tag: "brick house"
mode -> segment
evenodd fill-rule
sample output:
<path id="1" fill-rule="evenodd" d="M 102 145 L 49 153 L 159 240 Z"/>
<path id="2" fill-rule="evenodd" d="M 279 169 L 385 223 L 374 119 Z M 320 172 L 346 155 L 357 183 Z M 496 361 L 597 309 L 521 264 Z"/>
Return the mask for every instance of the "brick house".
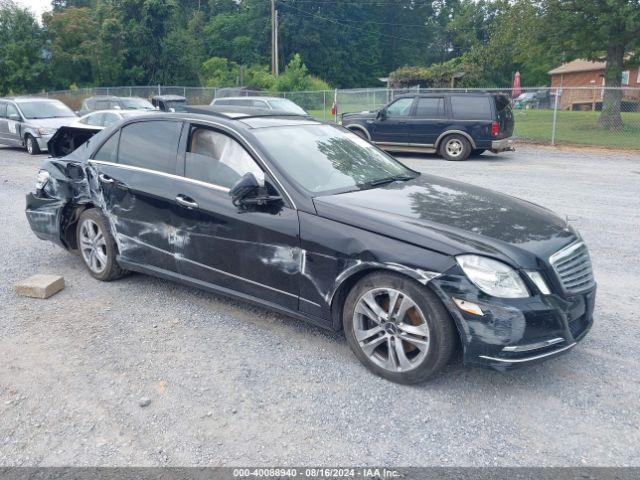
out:
<path id="1" fill-rule="evenodd" d="M 564 110 L 601 110 L 604 79 L 605 62 L 596 62 L 579 59 L 564 64 L 548 72 L 550 76 L 552 92 L 561 88 L 560 108 Z M 624 71 L 622 77 L 622 87 L 630 87 L 624 91 L 623 102 L 623 110 L 630 111 L 637 111 L 640 100 L 640 69 L 636 67 Z"/>

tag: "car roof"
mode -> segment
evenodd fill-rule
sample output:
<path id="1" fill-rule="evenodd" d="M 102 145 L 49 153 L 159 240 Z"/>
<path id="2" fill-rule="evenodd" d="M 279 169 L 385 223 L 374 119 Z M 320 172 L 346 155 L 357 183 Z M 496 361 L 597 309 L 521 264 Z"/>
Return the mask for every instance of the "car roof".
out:
<path id="1" fill-rule="evenodd" d="M 238 96 L 234 97 L 220 97 L 213 100 L 248 100 L 246 99 L 253 100 L 263 100 L 267 101 L 274 100 L 281 100 L 286 99 L 282 97 L 262 96 Z"/>
<path id="2" fill-rule="evenodd" d="M 52 98 L 47 98 L 31 96 L 17 96 L 13 97 L 4 97 L 0 98 L 0 100 L 8 101 L 21 102 L 30 101 L 28 102 L 35 101 L 60 101 L 60 100 Z"/>
<path id="3" fill-rule="evenodd" d="M 119 109 L 106 109 L 102 110 L 97 110 L 89 112 L 82 117 L 93 115 L 107 113 L 123 114 L 127 115 L 134 114 L 134 115 L 139 113 L 141 115 L 149 113 L 149 110 L 145 110 L 141 109 L 140 110 L 134 109 L 125 110 Z"/>
<path id="4" fill-rule="evenodd" d="M 172 101 L 170 100 L 186 100 L 186 97 L 180 95 L 168 94 L 166 95 L 156 95 L 151 98 L 155 99 Z"/>
<path id="5" fill-rule="evenodd" d="M 467 96 L 487 96 L 504 95 L 507 93 L 501 92 L 473 91 L 470 92 L 466 91 L 444 91 L 440 92 L 423 92 L 407 93 L 395 96 L 394 99 L 405 98 L 412 98 L 417 96 L 424 97 L 434 97 L 450 96 L 454 95 Z"/>

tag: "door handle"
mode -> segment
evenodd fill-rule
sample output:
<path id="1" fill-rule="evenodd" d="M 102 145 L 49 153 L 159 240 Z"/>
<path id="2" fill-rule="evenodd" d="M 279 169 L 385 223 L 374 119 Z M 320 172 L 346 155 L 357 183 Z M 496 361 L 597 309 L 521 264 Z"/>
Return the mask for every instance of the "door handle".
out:
<path id="1" fill-rule="evenodd" d="M 196 209 L 199 207 L 198 203 L 189 197 L 188 197 L 184 195 L 180 194 L 176 196 L 176 202 L 180 205 L 190 209 Z"/>
<path id="2" fill-rule="evenodd" d="M 98 177 L 101 183 L 110 184 L 114 183 L 114 179 L 110 177 L 107 175 L 101 173 Z"/>

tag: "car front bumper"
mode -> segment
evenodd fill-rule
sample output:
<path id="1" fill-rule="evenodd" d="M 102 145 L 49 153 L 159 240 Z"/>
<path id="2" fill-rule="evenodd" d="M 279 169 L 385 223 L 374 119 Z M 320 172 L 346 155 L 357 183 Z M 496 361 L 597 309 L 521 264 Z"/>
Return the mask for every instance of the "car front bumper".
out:
<path id="1" fill-rule="evenodd" d="M 48 149 L 47 144 L 49 140 L 53 137 L 53 133 L 49 135 L 42 135 L 38 137 L 35 137 L 38 144 L 40 150 L 43 151 L 47 151 Z"/>
<path id="2" fill-rule="evenodd" d="M 490 297 L 480 291 L 463 275 L 446 274 L 433 280 L 429 283 L 448 309 L 454 319 L 459 331 L 464 353 L 464 362 L 468 364 L 489 367 L 502 370 L 539 362 L 568 352 L 583 339 L 592 326 L 596 287 L 585 292 L 567 297 L 554 294 L 540 295 L 518 299 L 505 299 Z M 482 315 L 465 312 L 456 305 L 454 298 L 476 304 L 482 311 Z"/>

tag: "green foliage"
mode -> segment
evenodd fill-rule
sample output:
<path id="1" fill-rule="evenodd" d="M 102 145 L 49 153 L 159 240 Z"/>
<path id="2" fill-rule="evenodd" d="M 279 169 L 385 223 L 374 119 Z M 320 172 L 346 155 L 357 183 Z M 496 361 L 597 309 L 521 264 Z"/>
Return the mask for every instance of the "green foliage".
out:
<path id="1" fill-rule="evenodd" d="M 32 15 L 26 10 L 18 7 L 11 2 L 3 2 L 0 9 L 0 95 L 30 91 L 37 91 L 46 84 L 48 76 L 47 65 L 45 59 L 45 40 L 41 30 Z"/>
<path id="2" fill-rule="evenodd" d="M 465 62 L 462 58 L 456 58 L 445 62 L 434 64 L 429 67 L 412 67 L 408 66 L 399 68 L 390 74 L 389 79 L 390 86 L 394 88 L 403 88 L 417 86 L 428 88 L 439 88 L 455 86 L 457 87 L 474 86 L 481 82 L 482 78 L 474 64 Z"/>
<path id="3" fill-rule="evenodd" d="M 274 89 L 281 92 L 296 91 L 327 90 L 331 88 L 329 84 L 319 78 L 309 74 L 308 69 L 302 61 L 300 55 L 296 53 L 288 64 L 284 72 L 275 80 Z"/>

